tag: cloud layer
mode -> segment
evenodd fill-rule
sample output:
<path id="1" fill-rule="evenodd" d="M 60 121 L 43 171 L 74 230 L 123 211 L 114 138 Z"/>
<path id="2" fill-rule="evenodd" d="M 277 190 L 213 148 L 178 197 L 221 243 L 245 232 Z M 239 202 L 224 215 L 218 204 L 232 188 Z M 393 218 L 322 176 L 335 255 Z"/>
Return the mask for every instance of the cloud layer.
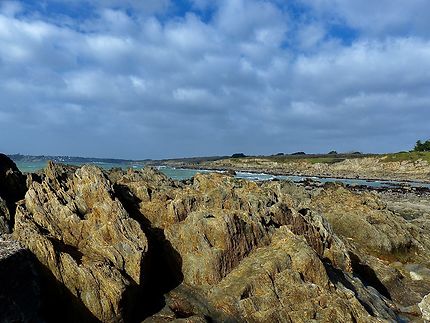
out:
<path id="1" fill-rule="evenodd" d="M 284 1 L 241 0 L 145 1 L 70 1 L 50 0 L 37 5 L 13 1 L 2 1 L 0 11 L 0 139 L 0 149 L 9 153 L 54 154 L 140 158 L 225 154 L 241 151 L 252 154 L 261 154 L 301 150 L 315 152 L 360 150 L 378 152 L 409 149 L 416 140 L 430 138 L 430 23 L 423 14 L 430 11 L 430 4 L 426 0 L 396 1 L 363 1 L 358 4 L 341 0 L 298 0 L 285 5 Z"/>

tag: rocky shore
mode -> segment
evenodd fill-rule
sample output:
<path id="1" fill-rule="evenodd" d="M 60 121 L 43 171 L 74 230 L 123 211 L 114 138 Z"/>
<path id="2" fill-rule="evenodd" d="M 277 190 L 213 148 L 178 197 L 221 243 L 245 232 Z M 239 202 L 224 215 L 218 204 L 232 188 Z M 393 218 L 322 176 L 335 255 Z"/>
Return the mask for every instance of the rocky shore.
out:
<path id="1" fill-rule="evenodd" d="M 361 157 L 351 158 L 336 162 L 311 162 L 313 159 L 299 159 L 250 157 L 244 158 L 229 158 L 212 161 L 204 161 L 197 163 L 177 160 L 163 162 L 162 164 L 172 167 L 229 171 L 239 171 L 283 175 L 312 176 L 324 178 L 338 178 L 380 180 L 405 181 L 417 181 L 430 183 L 430 164 L 425 160 L 413 160 L 391 161 L 386 157 Z"/>
<path id="2" fill-rule="evenodd" d="M 430 317 L 430 196 L 427 192 L 370 191 L 364 188 L 354 189 L 338 184 L 300 186 L 286 181 L 252 182 L 235 178 L 230 174 L 199 174 L 186 181 L 174 181 L 152 168 L 124 171 L 120 170 L 104 171 L 94 166 L 72 167 L 50 163 L 43 172 L 24 177 L 7 157 L 0 155 L 0 309 L 0 322 L 294 322 L 422 322 Z"/>

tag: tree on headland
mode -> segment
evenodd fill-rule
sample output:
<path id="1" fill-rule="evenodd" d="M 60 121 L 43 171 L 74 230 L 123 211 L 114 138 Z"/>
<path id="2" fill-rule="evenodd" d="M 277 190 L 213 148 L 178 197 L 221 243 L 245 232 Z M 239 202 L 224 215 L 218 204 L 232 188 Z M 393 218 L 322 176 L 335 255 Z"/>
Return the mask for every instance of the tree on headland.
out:
<path id="1" fill-rule="evenodd" d="M 413 151 L 418 152 L 426 152 L 430 151 L 430 140 L 425 141 L 424 143 L 419 140 L 416 143 L 415 147 L 414 147 Z"/>
<path id="2" fill-rule="evenodd" d="M 235 153 L 230 157 L 233 158 L 242 158 L 246 157 L 246 155 L 242 153 Z"/>

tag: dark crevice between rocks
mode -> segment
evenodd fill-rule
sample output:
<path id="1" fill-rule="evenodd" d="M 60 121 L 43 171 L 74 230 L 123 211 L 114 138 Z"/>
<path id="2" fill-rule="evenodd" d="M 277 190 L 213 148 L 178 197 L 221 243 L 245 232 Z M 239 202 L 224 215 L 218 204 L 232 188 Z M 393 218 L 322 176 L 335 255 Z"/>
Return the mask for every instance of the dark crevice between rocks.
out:
<path id="1" fill-rule="evenodd" d="M 176 318 L 181 319 L 185 319 L 194 316 L 194 313 L 186 311 L 182 310 L 184 309 L 176 308 L 171 308 L 171 309 L 175 314 Z"/>
<path id="2" fill-rule="evenodd" d="M 349 254 L 351 261 L 352 268 L 355 275 L 360 278 L 361 281 L 367 286 L 371 286 L 377 290 L 380 294 L 391 300 L 391 296 L 388 290 L 379 279 L 376 274 L 374 270 L 369 266 L 362 263 L 361 262 L 358 256 L 350 252 Z"/>
<path id="3" fill-rule="evenodd" d="M 237 315 L 224 313 L 221 308 L 216 308 L 209 302 L 205 295 L 200 292 L 196 289 L 185 284 L 182 284 L 167 294 L 166 298 L 167 298 L 168 307 L 176 316 L 194 316 L 202 318 L 207 322 L 214 322 L 235 323 L 242 322 Z M 180 319 L 180 317 L 175 318 Z"/>
<path id="4" fill-rule="evenodd" d="M 48 229 L 47 229 L 35 222 L 34 223 L 37 228 L 37 229 L 41 235 L 49 237 L 51 235 Z M 20 210 L 24 210 L 26 211 L 22 211 L 26 214 L 28 214 L 27 208 L 26 210 L 25 207 Z"/>
<path id="5" fill-rule="evenodd" d="M 240 297 L 240 300 L 243 300 L 251 297 L 252 295 L 252 291 L 250 287 L 249 286 L 245 288 Z"/>
<path id="6" fill-rule="evenodd" d="M 330 281 L 336 286 L 342 285 L 346 288 L 352 291 L 357 299 L 363 307 L 371 316 L 376 317 L 390 321 L 402 322 L 402 320 L 391 307 L 389 299 L 380 293 L 377 289 L 370 285 L 366 285 L 354 271 L 352 278 L 341 270 L 333 267 L 329 261 L 324 261 L 323 263 Z"/>
<path id="7" fill-rule="evenodd" d="M 164 230 L 152 227 L 151 222 L 140 212 L 139 207 L 140 200 L 125 185 L 115 184 L 114 189 L 117 197 L 131 217 L 139 223 L 148 240 L 148 250 L 143 260 L 142 269 L 141 285 L 138 292 L 139 296 L 133 299 L 135 306 L 130 322 L 140 322 L 162 310 L 166 304 L 165 295 L 170 291 L 181 284 L 183 280 L 182 267 L 182 259 L 179 253 L 174 249 L 169 241 L 165 239 Z"/>
<path id="8" fill-rule="evenodd" d="M 309 214 L 310 210 L 305 208 L 301 209 L 298 211 L 301 215 L 306 216 Z"/>
<path id="9" fill-rule="evenodd" d="M 277 229 L 281 227 L 282 226 L 278 223 L 274 221 L 272 217 L 271 216 L 269 220 L 268 220 L 264 218 L 262 218 L 262 223 L 264 226 L 265 227 L 270 229 L 271 228 L 275 228 Z"/>
<path id="10" fill-rule="evenodd" d="M 78 219 L 85 220 L 87 219 L 87 211 L 82 210 L 79 206 L 77 206 L 74 213 L 80 218 Z"/>
<path id="11" fill-rule="evenodd" d="M 82 264 L 82 260 L 83 254 L 77 247 L 70 245 L 66 244 L 63 242 L 58 240 L 51 237 L 47 237 L 54 247 L 54 250 L 57 250 L 62 253 L 65 253 L 71 256 L 75 261 L 78 265 Z"/>
<path id="12" fill-rule="evenodd" d="M 331 281 L 336 285 L 339 283 L 346 287 L 348 289 L 354 292 L 354 293 L 356 297 L 360 303 L 371 316 L 375 316 L 375 314 L 371 306 L 365 302 L 358 296 L 358 292 L 357 291 L 353 284 L 346 278 L 344 273 L 341 270 L 334 267 L 330 264 L 327 262 L 324 263 L 324 265 L 327 273 L 330 280 Z"/>

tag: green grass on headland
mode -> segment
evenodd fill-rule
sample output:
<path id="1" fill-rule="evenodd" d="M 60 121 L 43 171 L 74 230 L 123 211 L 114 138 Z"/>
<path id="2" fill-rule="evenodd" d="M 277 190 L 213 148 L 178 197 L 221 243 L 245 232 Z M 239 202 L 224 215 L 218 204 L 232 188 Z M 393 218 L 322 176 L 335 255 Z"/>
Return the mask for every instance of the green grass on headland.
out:
<path id="1" fill-rule="evenodd" d="M 398 152 L 400 153 L 389 154 L 385 155 L 383 159 L 384 162 L 396 162 L 407 161 L 411 161 L 413 162 L 421 159 L 430 163 L 430 152 Z"/>

